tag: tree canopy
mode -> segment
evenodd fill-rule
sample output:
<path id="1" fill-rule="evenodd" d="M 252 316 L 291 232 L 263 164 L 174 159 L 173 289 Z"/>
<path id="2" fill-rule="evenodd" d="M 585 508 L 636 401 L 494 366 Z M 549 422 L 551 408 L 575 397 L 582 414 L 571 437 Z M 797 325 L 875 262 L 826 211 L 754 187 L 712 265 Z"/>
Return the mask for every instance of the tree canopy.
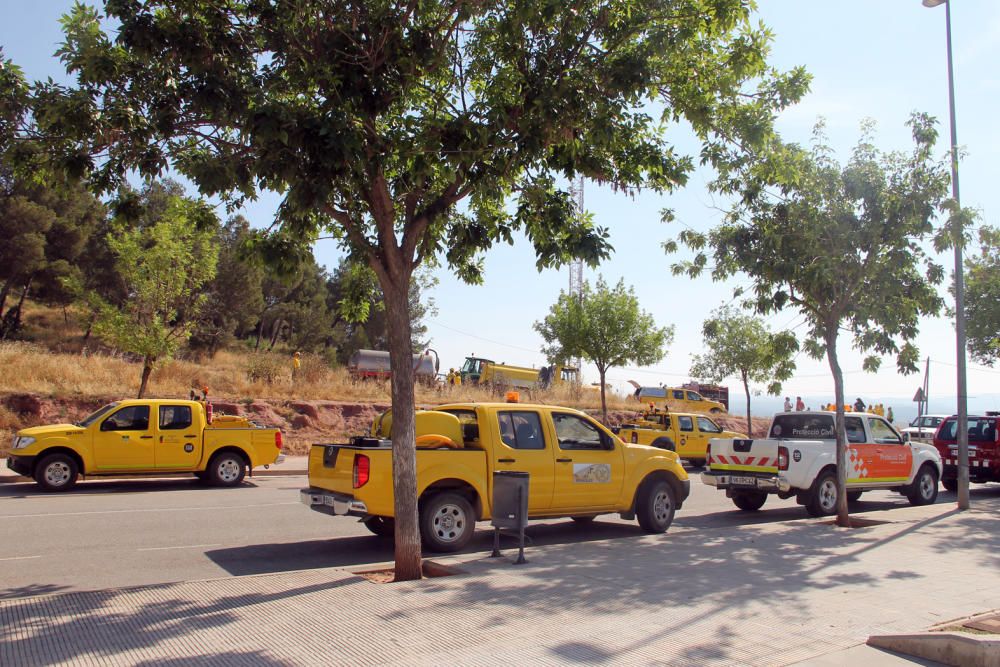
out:
<path id="1" fill-rule="evenodd" d="M 909 122 L 914 142 L 912 153 L 884 152 L 874 146 L 873 127 L 867 123 L 847 164 L 841 167 L 826 144 L 820 124 L 810 150 L 788 144 L 773 152 L 776 158 L 751 165 L 717 184 L 724 190 L 741 196 L 721 225 L 705 234 L 687 230 L 680 234 L 681 241 L 696 251 L 694 259 L 674 264 L 674 273 L 697 277 L 707 268 L 709 252 L 715 262 L 710 275 L 719 281 L 743 273 L 750 279 L 746 303 L 762 314 L 790 307 L 799 310 L 808 326 L 802 346 L 815 358 L 826 356 L 834 379 L 838 454 L 838 522 L 848 525 L 845 485 L 846 435 L 843 418 L 844 393 L 843 376 L 837 354 L 837 342 L 842 329 L 849 332 L 854 347 L 867 354 L 863 368 L 876 371 L 883 355 L 894 355 L 900 373 L 915 372 L 919 353 L 911 340 L 917 335 L 921 318 L 938 313 L 943 303 L 935 287 L 943 279 L 943 270 L 929 259 L 921 243 L 933 237 L 933 221 L 950 182 L 942 163 L 932 155 L 937 135 L 933 118 L 915 113 Z"/>
<path id="2" fill-rule="evenodd" d="M 965 259 L 966 281 L 965 308 L 968 348 L 973 358 L 982 363 L 991 366 L 1000 358 L 1000 228 L 985 226 L 979 230 L 980 254 Z"/>
<path id="3" fill-rule="evenodd" d="M 642 310 L 632 288 L 626 288 L 622 280 L 612 289 L 600 277 L 594 287 L 585 281 L 581 295 L 562 293 L 545 319 L 533 325 L 548 345 L 543 350 L 551 363 L 562 363 L 571 358 L 582 357 L 594 363 L 599 371 L 603 419 L 607 420 L 606 395 L 606 373 L 610 368 L 632 363 L 642 366 L 654 364 L 663 358 L 666 346 L 673 340 L 673 326 L 657 327 L 653 317 Z"/>
<path id="4" fill-rule="evenodd" d="M 393 367 L 409 367 L 411 338 L 406 310 L 412 273 L 424 260 L 440 255 L 464 281 L 481 280 L 480 254 L 522 230 L 535 248 L 538 268 L 557 266 L 577 256 L 596 263 L 611 251 L 607 232 L 576 211 L 560 182 L 582 175 L 624 190 L 669 190 L 684 183 L 696 161 L 672 149 L 673 125 L 683 120 L 703 144 L 702 160 L 720 165 L 735 162 L 771 137 L 773 115 L 802 94 L 808 81 L 801 68 L 784 75 L 766 65 L 769 32 L 752 22 L 751 5 L 743 0 L 582 1 L 407 2 L 388 0 L 105 0 L 105 13 L 116 34 L 105 32 L 97 11 L 78 5 L 64 21 L 66 41 L 58 53 L 78 82 L 71 90 L 49 82 L 34 87 L 34 131 L 46 137 L 66 168 L 89 175 L 98 187 L 114 186 L 132 169 L 155 177 L 170 165 L 191 179 L 204 194 L 228 196 L 234 205 L 265 188 L 284 194 L 277 221 L 292 242 L 309 243 L 324 229 L 340 240 L 353 259 L 369 263 L 383 290 Z M 412 381 L 409 373 L 392 374 L 397 578 L 419 578 Z"/>
<path id="5" fill-rule="evenodd" d="M 758 317 L 742 314 L 728 306 L 717 309 L 703 325 L 704 344 L 708 352 L 693 357 L 690 373 L 695 378 L 719 383 L 727 377 L 738 377 L 743 385 L 746 396 L 747 435 L 753 434 L 750 411 L 751 395 L 750 383 L 764 384 L 768 393 L 772 395 L 780 394 L 782 382 L 791 377 L 795 369 L 794 356 L 799 347 L 795 337 L 791 332 L 770 332 Z"/>

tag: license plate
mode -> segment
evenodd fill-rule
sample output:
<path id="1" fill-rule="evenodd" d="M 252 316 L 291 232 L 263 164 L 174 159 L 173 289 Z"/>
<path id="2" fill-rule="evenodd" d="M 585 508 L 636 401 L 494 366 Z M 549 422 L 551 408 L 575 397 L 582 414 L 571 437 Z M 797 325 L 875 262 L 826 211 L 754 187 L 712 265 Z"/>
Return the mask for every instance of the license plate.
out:
<path id="1" fill-rule="evenodd" d="M 757 481 L 755 477 L 749 476 L 730 476 L 730 484 L 736 486 L 747 486 L 756 487 Z"/>

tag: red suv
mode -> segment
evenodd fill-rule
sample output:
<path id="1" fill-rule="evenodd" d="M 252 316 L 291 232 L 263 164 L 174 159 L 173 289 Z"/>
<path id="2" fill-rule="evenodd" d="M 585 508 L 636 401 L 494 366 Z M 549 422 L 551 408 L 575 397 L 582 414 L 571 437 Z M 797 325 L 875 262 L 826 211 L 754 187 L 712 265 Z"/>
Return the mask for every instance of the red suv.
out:
<path id="1" fill-rule="evenodd" d="M 1000 421 L 1000 412 L 987 412 L 985 416 L 968 416 L 969 468 L 970 482 L 982 483 L 993 482 L 1000 482 Z M 942 422 L 934 436 L 933 443 L 938 450 L 942 459 L 943 467 L 941 482 L 945 489 L 952 491 L 957 490 L 957 465 L 958 461 L 957 442 L 957 416 L 950 416 Z"/>

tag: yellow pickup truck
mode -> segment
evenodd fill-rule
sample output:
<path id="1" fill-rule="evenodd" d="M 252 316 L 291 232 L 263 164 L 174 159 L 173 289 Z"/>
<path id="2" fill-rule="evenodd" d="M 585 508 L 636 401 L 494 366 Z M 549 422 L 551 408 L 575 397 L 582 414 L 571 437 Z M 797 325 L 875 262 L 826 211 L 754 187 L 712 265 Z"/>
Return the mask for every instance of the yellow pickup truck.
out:
<path id="1" fill-rule="evenodd" d="M 235 486 L 242 482 L 247 470 L 282 461 L 282 435 L 278 429 L 258 428 L 242 417 L 217 416 L 212 420 L 210 410 L 202 401 L 146 399 L 120 401 L 106 405 L 76 424 L 58 424 L 22 429 L 15 434 L 7 466 L 19 474 L 31 477 L 47 491 L 63 491 L 73 487 L 81 475 L 92 476 L 131 474 L 147 475 L 188 473 L 219 486 Z"/>
<path id="2" fill-rule="evenodd" d="M 710 418 L 702 414 L 668 412 L 655 409 L 643 413 L 640 419 L 633 423 L 625 423 L 617 429 L 618 436 L 627 442 L 650 445 L 676 451 L 679 457 L 697 466 L 704 466 L 709 440 L 713 438 L 747 438 L 744 434 L 725 430 Z"/>
<path id="3" fill-rule="evenodd" d="M 689 480 L 675 452 L 624 442 L 599 423 L 583 413 L 569 408 L 512 403 L 466 403 L 443 405 L 432 410 L 416 412 L 417 480 L 420 531 L 425 546 L 432 551 L 455 551 L 464 547 L 473 536 L 476 521 L 491 519 L 493 471 L 529 472 L 528 511 L 530 519 L 568 517 L 584 523 L 604 513 L 618 513 L 625 519 L 636 519 L 646 532 L 664 533 L 691 490 Z M 392 536 L 394 508 L 391 440 L 381 437 L 355 438 L 351 444 L 313 445 L 309 457 L 309 488 L 301 490 L 301 502 L 321 513 L 359 517 L 373 533 Z M 377 421 L 374 430 L 378 437 L 392 431 L 384 416 Z"/>

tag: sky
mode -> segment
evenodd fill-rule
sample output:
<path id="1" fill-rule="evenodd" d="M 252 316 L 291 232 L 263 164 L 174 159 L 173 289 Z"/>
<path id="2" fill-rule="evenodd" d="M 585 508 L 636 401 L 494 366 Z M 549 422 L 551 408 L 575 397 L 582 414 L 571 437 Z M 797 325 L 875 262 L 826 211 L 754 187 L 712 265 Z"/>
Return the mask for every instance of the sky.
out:
<path id="1" fill-rule="evenodd" d="M 877 143 L 883 150 L 909 150 L 912 144 L 905 123 L 912 111 L 928 112 L 940 120 L 939 153 L 945 156 L 949 142 L 945 7 L 924 8 L 919 0 L 758 0 L 757 16 L 774 34 L 769 62 L 782 71 L 802 64 L 812 75 L 811 93 L 779 117 L 777 126 L 785 140 L 807 143 L 817 119 L 824 117 L 831 145 L 845 162 L 866 118 L 877 121 Z M 609 228 L 614 254 L 597 269 L 585 268 L 584 279 L 594 281 L 600 274 L 611 284 L 623 279 L 660 326 L 673 325 L 675 336 L 662 363 L 643 368 L 611 368 L 607 379 L 623 393 L 630 379 L 645 385 L 675 385 L 688 380 L 692 355 L 703 353 L 701 326 L 712 310 L 731 301 L 739 280 L 724 284 L 671 276 L 670 266 L 686 254 L 666 255 L 661 245 L 687 227 L 704 232 L 719 222 L 726 203 L 709 193 L 710 171 L 699 170 L 684 188 L 668 195 L 644 193 L 632 198 L 586 182 L 584 204 L 599 225 Z M 532 325 L 543 319 L 569 281 L 568 269 L 537 272 L 531 245 L 522 237 L 513 246 L 499 245 L 486 255 L 485 284 L 466 286 L 444 270 L 438 271 L 439 284 L 431 293 L 437 313 L 425 319 L 432 348 L 439 354 L 443 368 L 460 366 L 466 355 L 474 354 L 510 364 L 532 366 L 544 365 L 543 342 Z M 993 120 L 1000 96 L 1000 3 L 995 0 L 953 0 L 952 23 L 958 142 L 964 153 L 960 167 L 962 205 L 979 210 L 981 224 L 1000 225 L 1000 190 L 995 186 L 992 156 L 1000 155 L 1000 129 Z M 73 0 L 0 0 L 0 46 L 33 79 L 67 80 L 64 69 L 53 54 L 62 38 L 57 19 L 71 7 Z M 843 337 L 839 349 L 848 398 L 893 405 L 900 419 L 908 419 L 917 411 L 912 396 L 922 382 L 921 375 L 900 376 L 890 358 L 876 374 L 862 372 L 862 358 Z M 929 392 L 932 412 L 955 412 L 955 340 L 953 322 L 943 317 L 926 319 L 915 342 L 930 362 Z M 800 396 L 812 407 L 833 399 L 833 382 L 827 364 L 799 354 L 795 376 L 784 384 L 783 395 Z M 968 363 L 969 411 L 1000 409 L 1000 369 Z M 243 211 L 256 226 L 270 224 L 278 199 L 266 194 Z M 790 309 L 764 319 L 769 328 L 805 334 L 803 319 Z M 332 241 L 320 241 L 314 249 L 319 262 L 332 269 L 341 255 Z M 697 156 L 698 146 L 680 130 L 676 137 L 678 150 Z M 754 396 L 755 413 L 766 414 L 781 400 Z M 737 407 L 745 397 L 736 378 L 726 381 Z M 662 208 L 674 209 L 677 221 L 666 225 L 660 221 Z M 596 368 L 584 363 L 584 382 L 597 382 Z M 951 252 L 936 258 L 950 273 L 955 264 Z"/>

